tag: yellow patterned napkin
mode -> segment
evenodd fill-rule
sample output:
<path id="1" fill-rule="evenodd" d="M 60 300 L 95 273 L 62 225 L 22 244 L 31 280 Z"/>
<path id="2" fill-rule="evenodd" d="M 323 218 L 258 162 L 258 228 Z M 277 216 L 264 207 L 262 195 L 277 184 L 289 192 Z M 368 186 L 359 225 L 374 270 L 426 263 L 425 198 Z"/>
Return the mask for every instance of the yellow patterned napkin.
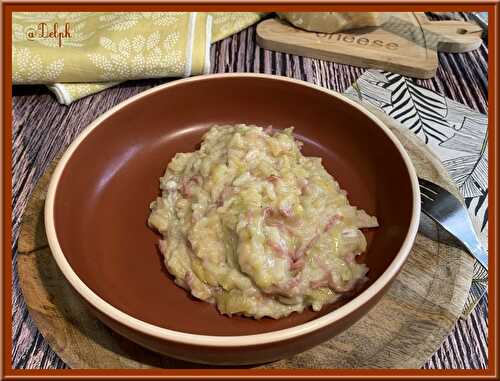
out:
<path id="1" fill-rule="evenodd" d="M 184 77 L 206 73 L 210 70 L 210 44 L 245 28 L 261 19 L 265 13 L 238 12 L 234 13 L 222 12 L 209 13 L 201 12 L 136 12 L 118 13 L 84 12 L 52 13 L 14 12 L 13 17 L 13 48 L 12 63 L 14 84 L 46 84 L 55 94 L 59 102 L 69 104 L 73 101 L 113 86 L 125 80 L 161 77 Z"/>

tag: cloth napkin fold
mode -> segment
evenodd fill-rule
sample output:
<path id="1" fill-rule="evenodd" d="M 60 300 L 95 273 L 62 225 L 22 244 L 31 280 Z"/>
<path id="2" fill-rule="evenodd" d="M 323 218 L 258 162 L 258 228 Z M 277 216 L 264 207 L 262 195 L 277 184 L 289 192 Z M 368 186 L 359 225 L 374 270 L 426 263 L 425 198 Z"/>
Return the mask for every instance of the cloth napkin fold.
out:
<path id="1" fill-rule="evenodd" d="M 29 12 L 14 12 L 13 16 L 12 33 L 13 42 L 12 67 L 14 84 L 46 84 L 56 96 L 59 102 L 67 105 L 76 100 L 108 88 L 126 80 L 163 77 L 185 77 L 206 73 L 210 71 L 210 44 L 248 27 L 262 18 L 266 13 L 246 12 L 121 12 L 116 13 L 96 12 L 39 13 Z"/>

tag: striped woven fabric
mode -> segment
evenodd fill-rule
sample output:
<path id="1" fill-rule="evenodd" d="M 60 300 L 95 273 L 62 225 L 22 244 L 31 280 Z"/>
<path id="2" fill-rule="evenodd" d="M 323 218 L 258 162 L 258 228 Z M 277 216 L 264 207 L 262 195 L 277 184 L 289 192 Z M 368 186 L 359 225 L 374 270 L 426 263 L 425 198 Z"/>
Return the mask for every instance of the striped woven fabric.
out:
<path id="1" fill-rule="evenodd" d="M 128 82 L 76 102 L 69 107 L 58 104 L 44 86 L 14 87 L 13 112 L 13 231 L 13 317 L 13 338 L 12 365 L 16 368 L 62 368 L 67 367 L 50 348 L 39 333 L 30 318 L 22 298 L 15 269 L 16 255 L 16 246 L 22 214 L 36 183 L 52 159 L 67 146 L 83 128 L 98 116 L 120 102 L 142 91 L 165 82 L 167 80 L 143 80 Z M 341 92 L 345 91 L 365 70 L 359 68 L 263 50 L 255 44 L 255 27 L 251 27 L 214 45 L 211 51 L 212 72 L 258 72 L 282 75 L 304 80 Z M 485 42 L 478 51 L 462 54 L 439 54 L 440 68 L 433 79 L 416 81 L 419 85 L 437 92 L 482 113 L 487 113 L 487 99 L 488 93 L 487 70 L 488 47 Z M 483 298 L 466 320 L 460 320 L 448 337 L 423 368 L 487 368 L 488 308 L 487 299 Z M 453 13 L 452 17 L 470 19 L 468 15 Z M 430 14 L 431 18 L 437 19 L 436 15 Z"/>

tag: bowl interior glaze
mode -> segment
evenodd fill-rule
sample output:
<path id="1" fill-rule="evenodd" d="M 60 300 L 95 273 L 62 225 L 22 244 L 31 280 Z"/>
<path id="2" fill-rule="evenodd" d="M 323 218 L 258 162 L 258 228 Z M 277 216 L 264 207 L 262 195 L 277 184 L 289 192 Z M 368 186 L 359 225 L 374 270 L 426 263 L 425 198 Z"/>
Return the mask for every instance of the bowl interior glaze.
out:
<path id="1" fill-rule="evenodd" d="M 370 267 L 368 286 L 380 276 L 396 256 L 408 232 L 412 215 L 413 197 L 410 176 L 399 151 L 383 130 L 371 119 L 355 107 L 341 99 L 314 88 L 304 86 L 299 83 L 261 77 L 207 77 L 194 81 L 180 82 L 142 97 L 122 107 L 101 122 L 81 143 L 66 164 L 56 190 L 54 209 L 55 231 L 64 255 L 75 272 L 88 287 L 111 305 L 136 318 L 157 326 L 188 333 L 220 336 L 257 334 L 292 327 L 325 314 L 347 301 L 339 302 L 317 313 L 310 310 L 279 320 L 221 316 L 213 305 L 194 299 L 184 290 L 176 286 L 164 266 L 157 245 L 159 236 L 146 226 L 150 202 L 159 195 L 159 178 L 175 153 L 196 150 L 203 134 L 211 125 L 245 123 L 282 129 L 293 125 L 298 139 L 304 142 L 303 154 L 321 157 L 326 168 L 347 192 L 351 203 L 378 217 L 380 228 L 367 232 L 369 247 L 361 259 Z"/>

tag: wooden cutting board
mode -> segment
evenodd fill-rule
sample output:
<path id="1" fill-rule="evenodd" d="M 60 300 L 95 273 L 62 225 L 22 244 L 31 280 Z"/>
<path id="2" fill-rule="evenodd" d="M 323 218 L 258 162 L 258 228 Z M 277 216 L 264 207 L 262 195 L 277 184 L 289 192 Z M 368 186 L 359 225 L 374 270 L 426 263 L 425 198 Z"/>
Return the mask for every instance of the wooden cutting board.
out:
<path id="1" fill-rule="evenodd" d="M 476 24 L 463 21 L 429 21 L 424 13 L 392 13 L 387 22 L 381 27 L 365 28 L 330 34 L 310 32 L 296 28 L 287 22 L 277 18 L 263 21 L 257 27 L 257 43 L 263 48 L 281 52 L 310 57 L 366 68 L 380 69 L 415 78 L 430 78 L 435 75 L 438 65 L 437 51 L 457 53 L 477 49 L 481 44 L 482 28 Z"/>
<path id="2" fill-rule="evenodd" d="M 260 368 L 420 368 L 434 353 L 451 330 L 461 314 L 471 282 L 473 261 L 469 255 L 449 244 L 446 234 L 437 228 L 436 224 L 423 216 L 414 247 L 406 263 L 387 293 L 371 311 L 346 331 L 327 342 L 291 358 L 260 366 Z M 47 186 L 56 163 L 55 160 L 38 183 L 24 214 L 18 245 L 17 269 L 24 298 L 31 316 L 44 338 L 67 365 L 74 368 L 204 368 L 205 366 L 184 362 L 156 354 L 114 333 L 94 317 L 68 284 L 54 261 L 47 243 L 43 219 L 43 209 Z M 413 160 L 419 176 L 432 180 L 458 195 L 457 191 L 438 159 L 410 132 L 402 128 L 389 118 L 384 119 L 402 142 Z"/>

